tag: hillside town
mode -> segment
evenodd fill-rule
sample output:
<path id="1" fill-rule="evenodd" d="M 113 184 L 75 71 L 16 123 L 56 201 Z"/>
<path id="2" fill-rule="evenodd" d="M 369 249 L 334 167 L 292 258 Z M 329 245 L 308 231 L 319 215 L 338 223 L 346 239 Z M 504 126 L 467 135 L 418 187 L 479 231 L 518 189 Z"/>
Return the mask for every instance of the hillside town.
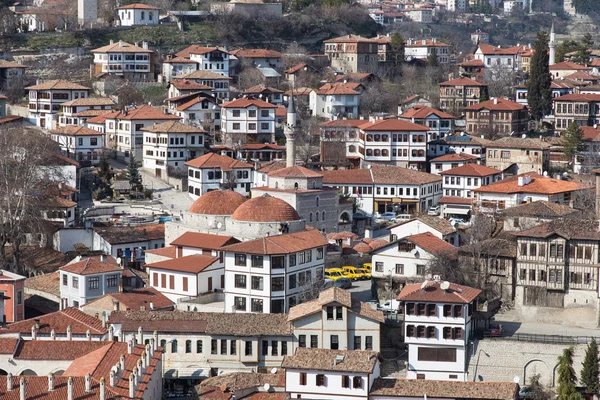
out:
<path id="1" fill-rule="evenodd" d="M 600 392 L 600 71 L 599 9 L 593 0 L 465 0 L 319 1 L 239 0 L 202 2 L 195 0 L 0 0 L 0 400 L 92 399 L 337 400 L 501 400 L 598 399 Z"/>

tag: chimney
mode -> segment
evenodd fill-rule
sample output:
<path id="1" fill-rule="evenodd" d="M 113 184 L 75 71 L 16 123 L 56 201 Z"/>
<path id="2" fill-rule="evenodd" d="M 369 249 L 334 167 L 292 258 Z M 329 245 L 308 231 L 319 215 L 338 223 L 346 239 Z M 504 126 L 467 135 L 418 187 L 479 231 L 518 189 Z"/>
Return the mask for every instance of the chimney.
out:
<path id="1" fill-rule="evenodd" d="M 147 352 L 144 350 L 141 355 L 141 364 L 142 374 L 145 373 L 147 366 L 148 368 L 147 357 Z"/>
<path id="2" fill-rule="evenodd" d="M 101 377 L 99 381 L 99 399 L 102 400 L 106 400 L 106 386 L 104 377 Z"/>
<path id="3" fill-rule="evenodd" d="M 423 39 L 422 41 L 422 45 L 425 46 L 426 44 L 426 39 Z"/>
<path id="4" fill-rule="evenodd" d="M 51 340 L 56 340 L 56 334 L 55 329 L 52 329 L 50 333 L 50 336 Z"/>
<path id="5" fill-rule="evenodd" d="M 119 47 L 122 48 L 123 46 L 123 41 L 121 40 L 119 40 Z"/>
<path id="6" fill-rule="evenodd" d="M 134 42 L 134 46 L 137 47 L 139 47 L 139 43 L 138 42 Z"/>
<path id="7" fill-rule="evenodd" d="M 148 50 L 148 44 L 145 40 L 143 43 L 142 41 L 142 48 L 146 50 Z"/>
<path id="8" fill-rule="evenodd" d="M 106 254 L 102 254 L 101 256 L 100 254 L 100 262 L 105 263 L 107 262 L 107 258 Z"/>
<path id="9" fill-rule="evenodd" d="M 119 365 L 121 370 L 125 370 L 125 361 L 126 359 L 124 354 L 122 355 L 121 356 L 119 361 L 120 365 Z"/>
<path id="10" fill-rule="evenodd" d="M 146 367 L 150 366 L 151 360 L 151 347 L 149 343 L 148 345 L 146 345 L 145 355 L 146 363 Z"/>
<path id="11" fill-rule="evenodd" d="M 114 327 L 111 325 L 109 328 L 109 339 L 114 340 Z"/>
<path id="12" fill-rule="evenodd" d="M 113 311 L 119 311 L 120 307 L 119 301 L 117 300 L 113 300 Z"/>
<path id="13" fill-rule="evenodd" d="M 33 325 L 31 329 L 31 340 L 36 340 L 37 338 L 37 329 L 36 325 Z"/>
<path id="14" fill-rule="evenodd" d="M 110 41 L 110 45 L 113 45 L 114 44 L 114 40 L 111 39 Z"/>
<path id="15" fill-rule="evenodd" d="M 7 392 L 12 391 L 13 387 L 13 383 L 12 381 L 13 375 L 10 373 L 8 373 L 6 378 L 7 380 Z"/>
<path id="16" fill-rule="evenodd" d="M 85 376 L 85 390 L 86 392 L 90 392 L 91 390 L 91 376 L 88 372 Z"/>
<path id="17" fill-rule="evenodd" d="M 154 306 L 153 302 L 150 302 L 149 306 L 150 308 L 150 310 L 154 310 Z"/>
<path id="18" fill-rule="evenodd" d="M 128 354 L 132 354 L 133 346 L 133 338 L 130 338 L 127 343 L 127 350 Z"/>
<path id="19" fill-rule="evenodd" d="M 497 105 L 498 103 L 498 98 L 494 98 L 493 101 L 494 99 L 494 104 Z"/>
<path id="20" fill-rule="evenodd" d="M 20 380 L 20 400 L 26 400 L 26 382 L 24 377 L 21 377 Z"/>
<path id="21" fill-rule="evenodd" d="M 154 343 L 151 342 L 153 346 L 153 352 L 157 350 L 156 349 L 158 346 L 158 332 L 155 330 L 153 333 L 153 337 Z"/>
<path id="22" fill-rule="evenodd" d="M 129 396 L 130 398 L 134 398 L 135 394 L 134 379 L 134 375 L 132 372 L 129 377 Z"/>
<path id="23" fill-rule="evenodd" d="M 114 370 L 111 370 L 109 380 L 110 378 L 109 383 L 111 387 L 115 387 L 116 385 L 116 374 Z"/>
<path id="24" fill-rule="evenodd" d="M 139 327 L 138 328 L 138 343 L 142 344 L 143 342 L 143 331 L 141 326 Z"/>
<path id="25" fill-rule="evenodd" d="M 39 329 L 40 327 L 40 320 L 41 319 L 38 318 L 34 319 L 34 321 L 36 329 Z"/>
<path id="26" fill-rule="evenodd" d="M 66 333 L 66 337 L 68 341 L 72 340 L 72 328 L 70 324 L 67 328 Z"/>
<path id="27" fill-rule="evenodd" d="M 520 187 L 524 186 L 524 178 L 522 177 L 518 177 L 518 186 Z"/>
<path id="28" fill-rule="evenodd" d="M 136 365 L 136 367 L 134 367 L 132 371 L 133 379 L 134 379 L 133 382 L 134 387 L 137 388 L 139 381 L 139 370 Z"/>
<path id="29" fill-rule="evenodd" d="M 67 381 L 67 394 L 68 400 L 73 400 L 73 378 L 71 377 L 69 377 Z"/>
<path id="30" fill-rule="evenodd" d="M 50 391 L 50 392 L 54 390 L 54 375 L 51 373 L 49 373 L 48 376 L 48 391 Z"/>
<path id="31" fill-rule="evenodd" d="M 139 375 L 139 380 L 141 383 L 143 375 L 145 371 L 144 367 L 143 366 L 143 354 L 142 357 L 138 360 L 137 365 L 137 367 Z"/>

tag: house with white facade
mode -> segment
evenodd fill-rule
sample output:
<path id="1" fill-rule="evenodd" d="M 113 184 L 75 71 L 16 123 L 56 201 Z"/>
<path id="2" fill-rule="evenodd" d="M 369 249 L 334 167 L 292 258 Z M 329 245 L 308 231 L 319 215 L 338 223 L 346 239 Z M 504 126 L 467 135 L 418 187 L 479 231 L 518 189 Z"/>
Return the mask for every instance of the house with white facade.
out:
<path id="1" fill-rule="evenodd" d="M 180 57 L 187 58 L 197 63 L 197 70 L 206 71 L 230 77 L 230 65 L 231 61 L 237 59 L 223 48 L 215 47 L 205 47 L 196 45 L 192 45 L 175 54 L 176 57 Z"/>
<path id="2" fill-rule="evenodd" d="M 171 80 L 178 77 L 180 75 L 188 74 L 198 70 L 198 62 L 184 57 L 177 57 L 167 56 L 167 59 L 163 61 L 162 68 L 162 72 L 163 78 L 167 81 Z"/>
<path id="3" fill-rule="evenodd" d="M 241 48 L 231 51 L 231 54 L 240 62 L 236 62 L 236 68 L 242 61 L 247 61 L 254 66 L 259 68 L 264 67 L 262 68 L 283 69 L 283 62 L 284 54 L 275 50 L 254 48 Z"/>
<path id="4" fill-rule="evenodd" d="M 28 91 L 29 97 L 29 113 L 28 117 L 31 122 L 39 127 L 53 129 L 56 123 L 56 116 L 59 112 L 63 103 L 73 100 L 83 98 L 87 98 L 91 89 L 87 87 L 63 80 L 53 80 L 31 86 L 24 88 Z"/>
<path id="5" fill-rule="evenodd" d="M 182 123 L 178 121 L 171 120 L 140 129 L 144 132 L 143 157 L 143 168 L 149 171 L 159 178 L 185 173 L 187 169 L 185 162 L 203 155 L 206 151 L 206 143 L 207 132 L 203 129 Z"/>
<path id="6" fill-rule="evenodd" d="M 447 242 L 439 238 L 429 231 L 423 233 L 410 235 L 376 249 L 372 251 L 372 263 L 373 267 L 372 274 L 373 278 L 382 279 L 398 278 L 413 280 L 419 280 L 430 276 L 428 270 L 430 262 L 437 257 L 442 255 L 450 260 L 456 260 L 458 256 L 458 249 Z"/>
<path id="7" fill-rule="evenodd" d="M 512 73 L 521 71 L 521 47 L 519 46 L 508 48 L 502 48 L 482 43 L 479 46 L 474 55 L 475 60 L 479 60 L 482 61 L 485 67 L 485 76 L 491 78 L 498 76 L 504 72 L 508 72 Z"/>
<path id="8" fill-rule="evenodd" d="M 62 154 L 83 164 L 92 165 L 97 165 L 103 152 L 105 143 L 105 134 L 82 126 L 73 126 L 69 125 L 51 130 L 50 133 L 53 140 L 58 143 Z"/>
<path id="9" fill-rule="evenodd" d="M 428 60 L 432 53 L 436 53 L 439 64 L 447 64 L 449 61 L 450 51 L 450 47 L 448 44 L 438 41 L 436 37 L 432 39 L 421 39 L 417 40 L 413 39 L 408 39 L 405 43 L 405 58 L 408 62 L 413 59 Z"/>
<path id="10" fill-rule="evenodd" d="M 405 12 L 405 15 L 413 21 L 423 23 L 431 23 L 433 20 L 433 8 L 428 7 L 424 6 L 420 6 L 422 7 L 410 9 Z"/>
<path id="11" fill-rule="evenodd" d="M 455 131 L 454 121 L 455 117 L 442 111 L 426 106 L 421 106 L 417 105 L 412 108 L 408 109 L 398 117 L 400 120 L 404 120 L 421 125 L 425 126 L 429 129 L 427 142 L 439 139 Z"/>
<path id="12" fill-rule="evenodd" d="M 127 226 L 119 226 L 93 227 L 92 249 L 103 252 L 115 258 L 121 258 L 123 264 L 126 266 L 128 262 L 140 261 L 143 264 L 145 257 L 144 251 L 152 249 L 158 249 L 165 246 L 165 224 L 147 224 L 149 225 Z"/>
<path id="13" fill-rule="evenodd" d="M 194 200 L 206 193 L 213 190 L 228 189 L 235 191 L 245 196 L 249 194 L 253 178 L 253 165 L 225 156 L 214 153 L 207 153 L 207 154 L 186 162 L 184 165 L 188 167 L 188 192 L 190 196 Z"/>
<path id="14" fill-rule="evenodd" d="M 265 237 L 223 247 L 225 255 L 225 309 L 229 312 L 283 313 L 298 303 L 298 295 L 312 285 L 323 280 L 326 250 L 328 242 L 318 230 L 311 230 Z M 239 219 L 245 219 L 238 211 L 233 216 Z M 290 220 L 297 220 L 299 216 L 295 215 L 290 215 Z M 252 212 L 249 208 L 244 207 L 245 211 Z M 256 218 L 249 214 L 247 218 Z"/>
<path id="15" fill-rule="evenodd" d="M 415 218 L 395 224 L 386 228 L 390 233 L 390 242 L 395 242 L 400 239 L 413 235 L 428 232 L 441 239 L 455 246 L 459 246 L 459 235 L 457 229 L 447 220 L 438 216 L 421 215 Z"/>
<path id="16" fill-rule="evenodd" d="M 184 79 L 196 82 L 213 88 L 214 96 L 223 100 L 227 100 L 230 98 L 229 89 L 231 78 L 218 72 L 206 70 L 198 70 L 187 74 L 179 75 L 178 74 L 177 79 Z"/>
<path id="17" fill-rule="evenodd" d="M 330 119 L 345 118 L 354 119 L 358 118 L 358 114 L 360 101 L 360 93 L 343 83 L 328 83 L 317 89 L 309 93 L 309 107 L 313 116 L 321 117 Z"/>
<path id="18" fill-rule="evenodd" d="M 104 120 L 107 137 L 107 147 L 117 151 L 117 158 L 124 159 L 128 162 L 132 154 L 140 162 L 143 157 L 143 153 L 144 133 L 141 128 L 148 127 L 168 121 L 177 121 L 181 119 L 179 116 L 171 114 L 149 105 L 143 105 L 112 112 L 101 116 Z"/>
<path id="19" fill-rule="evenodd" d="M 195 81 L 184 79 L 172 79 L 168 85 L 168 100 L 172 101 L 175 98 L 177 98 L 194 93 L 199 93 L 203 92 L 207 95 L 212 95 L 212 87 Z"/>
<path id="20" fill-rule="evenodd" d="M 169 101 L 169 105 L 175 114 L 181 117 L 183 123 L 201 126 L 213 135 L 217 132 L 221 132 L 221 108 L 216 97 L 209 96 L 204 93 L 196 93 L 181 97 L 176 101 Z"/>
<path id="21" fill-rule="evenodd" d="M 221 120 L 222 142 L 226 144 L 265 143 L 275 143 L 276 113 L 277 106 L 259 99 L 249 98 L 240 98 L 235 100 L 221 104 Z"/>
<path id="22" fill-rule="evenodd" d="M 120 76 L 127 79 L 134 80 L 154 80 L 154 52 L 148 49 L 148 42 L 143 42 L 141 48 L 138 43 L 132 44 L 120 40 L 116 43 L 111 39 L 110 44 L 90 51 L 94 54 L 94 72 L 95 76 L 100 77 L 109 75 Z"/>
<path id="23" fill-rule="evenodd" d="M 342 195 L 356 199 L 357 208 L 370 215 L 374 213 L 395 212 L 399 214 L 417 214 L 424 211 L 428 208 L 437 204 L 442 195 L 442 177 L 402 167 L 373 164 L 367 168 L 359 169 L 322 171 L 324 186 L 337 187 Z"/>
<path id="24" fill-rule="evenodd" d="M 286 379 L 286 391 L 292 399 L 321 399 L 326 398 L 332 400 L 361 400 L 369 398 L 369 392 L 375 380 L 380 374 L 380 361 L 378 352 L 372 351 L 359 351 L 301 348 L 297 348 L 294 354 L 285 358 L 281 366 L 285 369 Z"/>
<path id="25" fill-rule="evenodd" d="M 85 97 L 63 103 L 61 104 L 62 110 L 58 118 L 58 126 L 61 127 L 69 125 L 82 126 L 86 126 L 87 121 L 92 118 L 108 113 L 112 110 L 115 105 L 112 99 L 103 97 Z"/>
<path id="26" fill-rule="evenodd" d="M 430 160 L 430 168 L 432 174 L 439 175 L 443 172 L 461 166 L 471 163 L 477 163 L 481 160 L 476 156 L 463 153 L 456 154 L 454 153 L 448 153 L 448 154 L 434 158 L 435 159 Z"/>
<path id="27" fill-rule="evenodd" d="M 405 341 L 408 345 L 407 379 L 467 381 L 468 355 L 468 345 L 470 340 L 473 313 L 478 310 L 477 299 L 482 290 L 444 281 L 434 280 L 405 286 L 399 295 L 398 300 L 404 302 L 404 318 Z"/>
<path id="28" fill-rule="evenodd" d="M 448 11 L 455 12 L 462 12 L 466 11 L 468 2 L 467 0 L 448 0 L 447 5 L 447 7 Z"/>
<path id="29" fill-rule="evenodd" d="M 427 143 L 427 155 L 430 159 L 442 156 L 448 154 L 461 154 L 472 155 L 481 160 L 480 163 L 484 163 L 486 156 L 486 147 L 493 142 L 484 138 L 472 135 L 462 134 L 458 135 L 447 135 L 446 137 Z"/>
<path id="30" fill-rule="evenodd" d="M 159 22 L 159 14 L 160 8 L 141 3 L 133 3 L 125 6 L 117 7 L 117 17 L 115 23 L 118 26 L 128 26 L 151 25 L 157 25 Z"/>
<path id="31" fill-rule="evenodd" d="M 335 350 L 359 350 L 380 351 L 380 324 L 384 322 L 384 317 L 382 311 L 370 307 L 356 299 L 352 299 L 350 293 L 337 287 L 333 287 L 319 293 L 318 298 L 295 306 L 290 308 L 288 319 L 291 323 L 294 335 L 294 339 L 292 351 L 298 348 L 321 348 Z"/>
<path id="32" fill-rule="evenodd" d="M 59 269 L 61 309 L 69 307 L 77 307 L 102 296 L 108 293 L 113 293 L 121 291 L 121 282 L 122 268 L 117 264 L 109 263 L 105 255 L 100 259 L 92 258 L 82 259 L 76 259 Z"/>

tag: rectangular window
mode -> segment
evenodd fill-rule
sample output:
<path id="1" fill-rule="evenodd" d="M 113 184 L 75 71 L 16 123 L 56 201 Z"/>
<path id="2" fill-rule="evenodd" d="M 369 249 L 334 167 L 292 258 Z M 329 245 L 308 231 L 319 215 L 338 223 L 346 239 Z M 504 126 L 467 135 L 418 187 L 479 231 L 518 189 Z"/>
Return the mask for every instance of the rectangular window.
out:
<path id="1" fill-rule="evenodd" d="M 285 268 L 285 257 L 283 256 L 272 256 L 271 259 L 271 269 L 280 269 Z"/>
<path id="2" fill-rule="evenodd" d="M 268 341 L 266 340 L 262 340 L 262 346 L 261 348 L 263 357 L 268 355 Z"/>
<path id="3" fill-rule="evenodd" d="M 361 336 L 354 336 L 354 350 L 361 350 Z"/>
<path id="4" fill-rule="evenodd" d="M 338 335 L 331 335 L 330 338 L 330 349 L 334 350 L 338 350 L 339 348 L 339 339 Z"/>
<path id="5" fill-rule="evenodd" d="M 373 350 L 373 337 L 371 336 L 366 336 L 365 339 L 365 350 Z"/>
<path id="6" fill-rule="evenodd" d="M 363 384 L 363 380 L 362 377 L 358 377 L 358 376 L 353 378 L 353 388 L 356 389 L 362 389 Z"/>
<path id="7" fill-rule="evenodd" d="M 404 265 L 402 264 L 396 264 L 395 268 L 395 272 L 396 274 L 403 275 L 404 273 Z"/>
<path id="8" fill-rule="evenodd" d="M 307 373 L 300 373 L 299 376 L 299 385 L 304 386 L 308 385 L 307 384 Z"/>
<path id="9" fill-rule="evenodd" d="M 375 271 L 378 272 L 383 272 L 383 262 L 376 262 L 375 265 Z"/>
<path id="10" fill-rule="evenodd" d="M 217 341 L 216 339 L 212 339 L 211 342 L 211 354 L 215 355 L 218 354 L 217 351 Z"/>
<path id="11" fill-rule="evenodd" d="M 66 286 L 68 285 L 68 276 L 65 274 L 63 274 L 62 279 L 62 283 L 65 287 Z M 156 277 L 156 272 L 155 275 Z"/>
<path id="12" fill-rule="evenodd" d="M 306 347 L 306 335 L 299 335 L 298 340 L 299 347 Z"/>
<path id="13" fill-rule="evenodd" d="M 316 386 L 326 386 L 325 383 L 325 375 L 323 374 L 317 374 L 316 377 Z"/>
<path id="14" fill-rule="evenodd" d="M 440 348 L 418 347 L 418 360 L 421 361 L 444 362 L 456 362 L 456 348 Z"/>
<path id="15" fill-rule="evenodd" d="M 170 275 L 169 277 L 170 289 L 173 290 L 175 289 L 175 277 L 174 275 Z"/>
<path id="16" fill-rule="evenodd" d="M 313 348 L 318 348 L 318 336 L 316 335 L 311 335 L 311 340 L 310 347 Z"/>
<path id="17" fill-rule="evenodd" d="M 246 311 L 246 298 L 244 297 L 234 297 L 234 302 L 235 310 L 240 311 Z"/>
<path id="18" fill-rule="evenodd" d="M 187 292 L 188 290 L 188 277 L 183 277 L 182 279 L 183 291 Z"/>
<path id="19" fill-rule="evenodd" d="M 462 317 L 463 311 L 463 306 L 461 305 L 454 305 L 453 308 L 453 317 L 458 318 Z"/>
<path id="20" fill-rule="evenodd" d="M 283 291 L 285 288 L 285 278 L 283 277 L 275 277 L 271 279 L 271 291 L 274 292 L 279 291 Z"/>
<path id="21" fill-rule="evenodd" d="M 252 342 L 250 341 L 245 341 L 245 356 L 252 356 L 253 351 L 252 350 Z"/>
<path id="22" fill-rule="evenodd" d="M 226 355 L 227 353 L 227 343 L 228 341 L 224 339 L 223 338 L 220 342 L 220 354 L 222 355 Z"/>
<path id="23" fill-rule="evenodd" d="M 343 310 L 341 306 L 337 306 L 339 307 L 336 307 L 336 320 L 343 320 Z"/>
<path id="24" fill-rule="evenodd" d="M 237 341 L 235 340 L 231 340 L 230 343 L 230 354 L 232 355 L 236 355 L 237 353 Z"/>
<path id="25" fill-rule="evenodd" d="M 334 308 L 333 306 L 329 306 L 326 308 L 327 316 L 327 320 L 333 320 L 334 318 Z"/>
<path id="26" fill-rule="evenodd" d="M 88 280 L 88 289 L 92 289 L 91 290 L 100 288 L 99 287 L 99 283 L 100 279 L 99 277 L 90 277 Z"/>
<path id="27" fill-rule="evenodd" d="M 278 356 L 278 341 L 273 340 L 272 342 L 271 340 L 271 356 Z"/>
<path id="28" fill-rule="evenodd" d="M 289 289 L 293 289 L 296 288 L 297 283 L 296 280 L 297 280 L 295 274 L 291 275 L 290 275 L 288 279 L 288 287 Z"/>
<path id="29" fill-rule="evenodd" d="M 351 377 L 343 375 L 345 376 L 342 376 L 342 387 L 345 388 L 350 388 L 350 378 Z"/>
<path id="30" fill-rule="evenodd" d="M 235 281 L 235 287 L 245 289 L 246 287 L 246 277 L 247 276 L 243 275 L 236 274 L 234 279 Z"/>
<path id="31" fill-rule="evenodd" d="M 235 265 L 238 266 L 246 266 L 246 255 L 244 254 L 235 254 Z"/>
<path id="32" fill-rule="evenodd" d="M 78 289 L 78 277 L 72 277 L 72 287 L 76 289 Z"/>
<path id="33" fill-rule="evenodd" d="M 252 290 L 263 290 L 263 277 L 252 276 L 251 281 L 252 279 L 251 286 Z"/>
<path id="34" fill-rule="evenodd" d="M 257 268 L 262 268 L 263 266 L 263 256 L 259 256 L 253 255 L 251 257 L 251 266 Z"/>
<path id="35" fill-rule="evenodd" d="M 287 341 L 282 341 L 281 344 L 281 355 L 287 355 Z"/>

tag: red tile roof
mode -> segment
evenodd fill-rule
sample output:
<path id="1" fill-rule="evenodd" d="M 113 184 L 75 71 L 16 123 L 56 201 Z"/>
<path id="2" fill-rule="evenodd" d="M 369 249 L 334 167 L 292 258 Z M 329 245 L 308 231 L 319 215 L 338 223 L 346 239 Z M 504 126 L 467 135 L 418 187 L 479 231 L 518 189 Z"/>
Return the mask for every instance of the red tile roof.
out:
<path id="1" fill-rule="evenodd" d="M 285 146 L 279 145 L 272 143 L 246 143 L 248 144 L 244 144 L 239 148 L 242 150 L 269 150 L 280 151 L 285 150 Z"/>
<path id="2" fill-rule="evenodd" d="M 518 398 L 518 384 L 511 382 L 475 382 L 469 381 L 465 382 L 455 381 L 431 380 L 401 379 L 379 378 L 375 380 L 369 395 L 374 397 L 383 398 L 396 398 L 394 397 L 415 399 L 422 398 L 448 398 L 470 400 L 513 400 Z"/>
<path id="3" fill-rule="evenodd" d="M 48 340 L 21 340 L 17 349 L 14 355 L 14 359 L 27 360 L 74 360 L 100 348 L 106 346 L 106 342 L 100 341 L 74 340 L 69 341 L 65 340 L 58 340 L 54 341 Z"/>
<path id="4" fill-rule="evenodd" d="M 177 79 L 203 80 L 230 80 L 233 78 L 224 75 L 209 71 L 203 70 L 198 70 L 190 73 L 177 76 Z"/>
<path id="5" fill-rule="evenodd" d="M 283 369 L 293 369 L 317 371 L 333 371 L 363 373 L 372 373 L 378 361 L 378 353 L 373 351 L 353 350 L 333 350 L 327 349 L 298 347 L 293 356 L 286 356 L 281 365 Z M 341 359 L 341 361 L 335 361 Z"/>
<path id="6" fill-rule="evenodd" d="M 370 169 L 352 169 L 350 170 L 328 170 L 322 171 L 323 177 L 323 183 L 328 184 L 373 184 L 373 178 Z"/>
<path id="7" fill-rule="evenodd" d="M 279 222 L 296 221 L 302 218 L 292 206 L 283 200 L 266 194 L 262 196 L 251 199 L 245 202 L 236 209 L 231 218 L 237 221 L 262 222 Z"/>
<path id="8" fill-rule="evenodd" d="M 352 128 L 357 128 L 362 125 L 364 125 L 366 121 L 358 119 L 360 120 L 348 119 L 350 120 L 343 119 L 339 119 L 337 120 L 333 120 L 321 123 L 319 126 L 324 127 L 330 127 L 335 128 L 339 127 Z"/>
<path id="9" fill-rule="evenodd" d="M 0 338 L 0 354 L 7 354 L 12 355 L 14 354 L 20 339 L 14 338 Z"/>
<path id="10" fill-rule="evenodd" d="M 376 184 L 400 184 L 419 185 L 431 183 L 443 180 L 440 176 L 407 168 L 397 166 L 373 164 L 371 167 L 371 171 L 373 176 L 373 182 Z M 349 171 L 356 171 L 354 170 L 346 170 Z"/>
<path id="11" fill-rule="evenodd" d="M 221 108 L 246 108 L 252 106 L 260 108 L 277 108 L 277 106 L 259 99 L 240 98 L 221 104 Z"/>
<path id="12" fill-rule="evenodd" d="M 262 84 L 258 84 L 249 88 L 244 91 L 245 94 L 254 94 L 269 93 L 273 93 L 282 94 L 285 92 L 276 88 L 268 87 Z"/>
<path id="13" fill-rule="evenodd" d="M 409 284 L 405 286 L 398 296 L 398 301 L 414 301 L 469 304 L 478 297 L 482 291 L 478 289 L 462 285 L 451 283 L 448 290 L 443 290 L 440 286 L 442 282 L 433 280 L 422 283 Z"/>
<path id="14" fill-rule="evenodd" d="M 187 124 L 177 121 L 172 120 L 150 126 L 140 129 L 141 131 L 155 133 L 164 133 L 168 134 L 172 133 L 174 134 L 189 133 L 204 134 L 208 133 L 203 129 Z"/>
<path id="15" fill-rule="evenodd" d="M 574 94 L 567 94 L 559 97 L 555 97 L 552 101 L 577 101 L 596 102 L 600 102 L 600 94 L 591 94 L 593 93 L 585 94 L 578 94 L 572 93 Z"/>
<path id="16" fill-rule="evenodd" d="M 445 171 L 440 172 L 441 175 L 469 176 L 478 176 L 482 177 L 499 174 L 503 172 L 493 168 L 473 163 L 469 163 L 464 165 Z"/>
<path id="17" fill-rule="evenodd" d="M 126 6 L 117 7 L 117 9 L 142 9 L 159 10 L 160 8 L 141 3 L 132 3 L 134 4 L 124 5 Z"/>
<path id="18" fill-rule="evenodd" d="M 352 88 L 347 84 L 331 84 L 329 83 L 324 85 L 315 91 L 318 95 L 358 95 L 361 94 Z"/>
<path id="19" fill-rule="evenodd" d="M 61 271 L 67 272 L 79 275 L 89 275 L 105 273 L 116 272 L 120 272 L 123 270 L 120 266 L 113 263 L 106 263 L 96 259 L 91 258 L 87 258 L 78 262 L 73 262 L 66 265 L 60 268 Z"/>
<path id="20" fill-rule="evenodd" d="M 308 168 L 297 166 L 293 166 L 269 172 L 268 175 L 271 177 L 297 178 L 320 178 L 324 176 L 321 173 L 307 169 Z"/>
<path id="21" fill-rule="evenodd" d="M 219 168 L 224 171 L 230 171 L 233 169 L 249 168 L 253 168 L 252 164 L 248 164 L 230 157 L 221 155 L 214 153 L 208 153 L 200 157 L 194 159 L 185 163 L 186 166 L 202 169 L 210 169 Z"/>
<path id="22" fill-rule="evenodd" d="M 148 49 L 143 49 L 145 48 L 137 46 L 126 42 L 117 42 L 95 49 L 91 50 L 92 53 L 149 53 L 153 53 L 153 51 Z"/>
<path id="23" fill-rule="evenodd" d="M 429 130 L 428 128 L 422 125 L 412 123 L 407 121 L 396 119 L 387 119 L 383 120 L 378 120 L 374 122 L 368 122 L 360 126 L 361 130 L 369 132 L 374 131 L 418 131 L 425 132 Z"/>
<path id="24" fill-rule="evenodd" d="M 560 193 L 569 192 L 585 189 L 586 187 L 579 183 L 563 180 L 557 180 L 553 178 L 545 177 L 533 172 L 511 177 L 474 190 L 475 192 L 486 193 L 505 193 L 509 194 L 520 193 L 529 193 L 544 194 L 548 195 Z M 531 178 L 531 182 L 522 186 L 518 186 L 518 178 L 528 176 Z"/>
<path id="25" fill-rule="evenodd" d="M 244 196 L 236 192 L 228 190 L 215 190 L 206 193 L 198 198 L 189 209 L 189 212 L 197 214 L 216 215 L 232 215 L 239 206 L 247 200 Z"/>
<path id="26" fill-rule="evenodd" d="M 548 66 L 550 71 L 569 70 L 586 71 L 591 70 L 591 68 L 578 64 L 571 62 L 566 61 L 552 65 Z"/>
<path id="27" fill-rule="evenodd" d="M 408 236 L 400 240 L 407 240 L 422 248 L 431 254 L 435 256 L 436 255 L 443 254 L 452 258 L 456 257 L 458 253 L 457 248 L 453 246 L 429 232 L 424 233 L 415 235 Z"/>
<path id="28" fill-rule="evenodd" d="M 186 232 L 171 243 L 172 246 L 192 247 L 192 248 L 216 250 L 226 245 L 238 243 L 239 241 L 232 236 L 228 236 L 195 232 Z"/>
<path id="29" fill-rule="evenodd" d="M 469 198 L 455 197 L 447 196 L 443 196 L 438 202 L 438 204 L 455 204 L 470 205 L 473 203 L 473 199 Z"/>
<path id="30" fill-rule="evenodd" d="M 106 335 L 107 329 L 102 326 L 102 321 L 84 313 L 76 308 L 68 308 L 52 313 L 43 315 L 34 319 L 29 319 L 17 322 L 10 325 L 6 328 L 0 329 L 0 335 L 8 333 L 14 333 L 19 332 L 27 335 L 31 333 L 32 326 L 36 324 L 35 320 L 39 320 L 39 325 L 38 334 L 42 334 L 49 335 L 53 328 L 56 334 L 66 335 L 67 327 L 71 325 L 72 334 L 77 335 L 85 335 L 88 329 L 94 335 Z"/>
<path id="31" fill-rule="evenodd" d="M 458 66 L 467 67 L 485 67 L 483 60 L 475 59 L 473 60 L 469 60 L 458 64 Z"/>
<path id="32" fill-rule="evenodd" d="M 277 51 L 266 49 L 238 49 L 231 51 L 231 54 L 239 58 L 282 58 L 284 54 Z"/>
<path id="33" fill-rule="evenodd" d="M 188 64 L 197 64 L 198 62 L 185 57 L 177 56 L 176 57 L 170 58 L 163 61 L 163 64 L 175 64 L 179 63 Z"/>
<path id="34" fill-rule="evenodd" d="M 487 44 L 480 44 L 479 46 L 479 50 L 485 55 L 516 55 L 520 52 L 518 47 L 508 48 L 501 48 L 497 47 Z"/>
<path id="35" fill-rule="evenodd" d="M 148 253 L 160 256 L 171 258 L 176 258 L 177 252 L 177 248 L 172 246 L 166 246 L 168 247 L 158 248 L 159 249 L 146 250 L 145 253 Z"/>
<path id="36" fill-rule="evenodd" d="M 145 267 L 150 270 L 157 269 L 175 271 L 189 273 L 198 274 L 219 260 L 219 258 L 210 256 L 200 255 L 190 255 L 188 256 L 146 264 Z"/>
<path id="37" fill-rule="evenodd" d="M 437 157 L 431 160 L 430 162 L 443 162 L 464 161 L 474 160 L 478 159 L 478 157 L 464 153 L 460 153 L 458 154 L 454 153 L 450 153 L 442 156 Z"/>
<path id="38" fill-rule="evenodd" d="M 119 302 L 119 309 L 124 311 L 127 310 L 140 310 L 144 307 L 147 309 L 151 309 L 150 304 L 157 310 L 164 309 L 174 309 L 174 303 L 164 295 L 154 288 L 150 287 L 148 288 L 137 289 L 129 291 L 107 294 L 97 299 L 87 302 L 84 307 L 87 307 L 105 297 L 109 297 Z"/>
<path id="39" fill-rule="evenodd" d="M 401 118 L 407 118 L 424 119 L 432 115 L 436 116 L 443 119 L 455 119 L 455 117 L 449 114 L 439 110 L 426 106 L 421 105 L 417 105 L 412 108 L 407 110 L 398 117 Z"/>
<path id="40" fill-rule="evenodd" d="M 588 141 L 600 141 L 600 129 L 599 129 L 592 127 L 586 126 L 580 127 L 583 133 L 583 140 Z"/>
<path id="41" fill-rule="evenodd" d="M 61 80 L 52 80 L 42 83 L 31 86 L 25 88 L 25 90 L 79 90 L 90 91 L 91 89 L 87 87 L 73 83 L 69 81 Z"/>
<path id="42" fill-rule="evenodd" d="M 114 111 L 108 114 L 100 116 L 105 119 L 132 120 L 179 120 L 182 118 L 172 114 L 166 114 L 161 110 L 148 105 L 143 105 L 131 108 L 126 111 Z M 91 120 L 88 120 L 89 123 Z"/>
<path id="43" fill-rule="evenodd" d="M 223 251 L 265 255 L 278 254 L 287 254 L 319 247 L 327 246 L 328 242 L 318 230 L 310 230 L 300 232 L 266 237 L 223 247 Z"/>
<path id="44" fill-rule="evenodd" d="M 174 78 L 168 83 L 179 90 L 183 90 L 206 91 L 210 91 L 214 90 L 213 87 L 196 82 L 191 80 L 185 79 L 180 79 Z"/>
<path id="45" fill-rule="evenodd" d="M 472 111 L 478 111 L 482 109 L 486 109 L 496 111 L 506 111 L 527 110 L 527 105 L 517 103 L 506 99 L 500 98 L 494 98 L 484 102 L 465 107 L 465 110 Z"/>

